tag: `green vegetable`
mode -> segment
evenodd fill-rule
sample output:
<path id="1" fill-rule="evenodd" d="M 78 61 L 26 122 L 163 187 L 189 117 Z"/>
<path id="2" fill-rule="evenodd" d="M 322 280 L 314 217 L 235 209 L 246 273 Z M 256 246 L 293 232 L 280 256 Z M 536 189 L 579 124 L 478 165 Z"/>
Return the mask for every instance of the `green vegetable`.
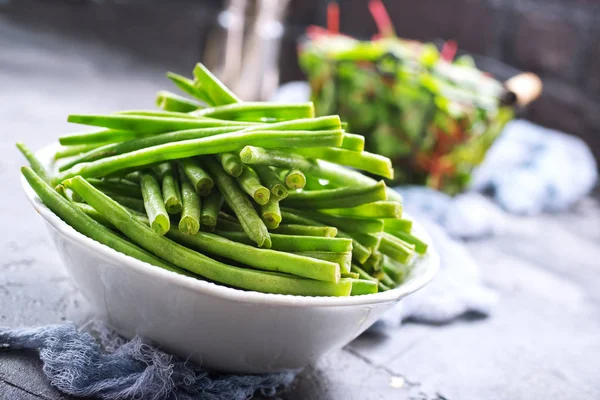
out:
<path id="1" fill-rule="evenodd" d="M 47 171 L 41 163 L 25 144 L 21 142 L 17 142 L 16 145 L 18 149 L 23 155 L 27 160 L 30 163 L 31 167 L 40 178 L 47 182 L 51 181 L 50 180 Z"/>
<path id="2" fill-rule="evenodd" d="M 205 94 L 211 101 L 209 104 L 216 106 L 242 102 L 242 101 L 221 82 L 202 64 L 198 63 L 195 67 L 193 72 L 195 77 L 194 86 L 198 91 Z"/>
<path id="3" fill-rule="evenodd" d="M 406 242 L 414 245 L 417 253 L 424 254 L 427 250 L 428 244 L 421 240 L 415 236 L 405 232 L 397 231 L 392 235 Z"/>
<path id="4" fill-rule="evenodd" d="M 241 175 L 236 179 L 239 185 L 257 204 L 262 205 L 267 204 L 270 198 L 270 190 L 261 184 L 260 180 L 257 174 L 252 170 L 246 166 L 244 166 Z"/>
<path id="5" fill-rule="evenodd" d="M 383 231 L 383 221 L 376 219 L 366 220 L 368 219 L 359 219 L 347 217 L 341 217 L 303 210 L 282 208 L 282 215 L 285 222 L 291 214 L 308 219 L 317 221 L 322 224 L 333 226 L 339 229 L 350 232 L 371 233 L 378 233 Z"/>
<path id="6" fill-rule="evenodd" d="M 214 181 L 202 167 L 197 159 L 193 158 L 186 158 L 181 160 L 180 159 L 180 164 L 186 176 L 196 191 L 200 196 L 207 196 L 211 191 L 214 186 Z"/>
<path id="7" fill-rule="evenodd" d="M 364 136 L 344 132 L 343 140 L 341 148 L 353 151 L 362 152 L 364 149 L 365 144 L 365 140 Z"/>
<path id="8" fill-rule="evenodd" d="M 374 185 L 365 187 L 349 187 L 334 189 L 315 191 L 291 192 L 283 202 L 286 207 L 291 207 L 304 209 L 329 208 L 346 208 L 355 207 L 367 203 L 387 199 L 386 190 L 386 186 L 382 180 Z"/>
<path id="9" fill-rule="evenodd" d="M 381 242 L 379 250 L 384 254 L 389 256 L 398 261 L 405 264 L 409 262 L 414 253 L 415 249 L 415 245 L 406 242 L 390 234 L 383 232 L 381 238 Z"/>
<path id="10" fill-rule="evenodd" d="M 287 104 L 252 102 L 242 102 L 211 108 L 200 109 L 189 114 L 198 117 L 208 117 L 234 121 L 261 122 L 284 121 L 294 120 L 314 117 L 314 108 L 312 103 L 301 103 Z"/>
<path id="11" fill-rule="evenodd" d="M 335 227 L 325 226 L 309 226 L 305 225 L 285 224 L 281 224 L 275 231 L 276 233 L 292 235 L 307 236 L 336 237 L 338 231 Z"/>
<path id="12" fill-rule="evenodd" d="M 106 193 L 110 194 L 114 194 L 133 198 L 137 198 L 141 199 L 142 197 L 141 189 L 139 184 L 129 182 L 129 181 L 111 178 L 104 178 L 100 179 L 96 178 L 92 178 L 87 181 L 98 189 Z"/>
<path id="13" fill-rule="evenodd" d="M 347 273 L 350 269 L 352 257 L 352 252 L 340 252 L 318 251 L 298 251 L 293 254 L 319 259 L 336 263 L 340 266 L 342 273 Z"/>
<path id="14" fill-rule="evenodd" d="M 230 175 L 234 177 L 238 177 L 243 173 L 244 166 L 237 154 L 230 152 L 226 153 L 221 153 L 217 155 L 217 159 L 219 160 L 224 170 Z"/>
<path id="15" fill-rule="evenodd" d="M 320 159 L 351 167 L 360 170 L 366 171 L 389 179 L 393 179 L 394 173 L 390 159 L 373 153 L 353 151 L 341 148 L 334 148 L 321 147 L 312 149 L 294 149 L 294 152 L 306 156 Z"/>
<path id="16" fill-rule="evenodd" d="M 215 229 L 220 211 L 224 200 L 219 190 L 215 190 L 213 189 L 210 194 L 210 195 L 205 198 L 203 206 L 201 213 L 201 226 L 207 230 L 212 231 Z"/>
<path id="17" fill-rule="evenodd" d="M 167 91 L 159 91 L 157 95 L 156 103 L 158 107 L 162 109 L 167 111 L 182 112 L 190 112 L 202 107 L 202 105 L 197 102 Z"/>
<path id="18" fill-rule="evenodd" d="M 99 129 L 91 131 L 75 133 L 64 135 L 59 137 L 59 143 L 64 146 L 87 145 L 104 145 L 110 143 L 114 143 L 129 140 L 143 136 L 143 134 L 133 131 L 127 131 L 111 129 Z"/>
<path id="19" fill-rule="evenodd" d="M 171 162 L 166 162 L 158 165 L 156 169 L 159 171 L 159 176 L 161 180 L 162 195 L 165 207 L 169 214 L 179 214 L 182 210 L 182 199 L 179 181 L 176 174 L 176 171 Z"/>
<path id="20" fill-rule="evenodd" d="M 324 281 L 338 282 L 340 278 L 340 265 L 330 262 L 278 251 L 258 248 L 233 241 L 210 233 L 200 232 L 194 235 L 185 235 L 173 229 L 167 236 L 178 242 L 202 252 L 240 262 L 255 268 L 270 271 L 286 273 L 302 277 Z"/>
<path id="21" fill-rule="evenodd" d="M 137 132 L 138 135 L 147 134 L 156 134 L 175 131 L 213 127 L 234 126 L 249 126 L 248 123 L 241 122 L 220 120 L 211 118 L 178 118 L 155 116 L 119 114 L 107 115 L 81 115 L 73 114 L 68 116 L 68 122 Z"/>
<path id="22" fill-rule="evenodd" d="M 190 235 L 196 234 L 200 230 L 201 216 L 201 212 L 205 212 L 202 208 L 202 200 L 196 192 L 193 186 L 188 179 L 184 172 L 180 170 L 180 174 L 182 206 L 181 216 L 178 227 L 182 233 Z"/>
<path id="23" fill-rule="evenodd" d="M 323 131 L 286 131 L 282 132 L 270 131 L 255 131 L 251 132 L 237 132 L 199 139 L 163 144 L 124 154 L 108 157 L 88 163 L 79 164 L 55 176 L 52 182 L 59 183 L 65 179 L 78 175 L 85 177 L 103 176 L 126 169 L 146 166 L 150 164 L 171 160 L 191 157 L 199 155 L 214 154 L 236 150 L 244 144 L 251 143 L 265 147 L 308 146 L 339 144 L 341 140 L 341 133 L 337 131 L 330 133 Z"/>
<path id="24" fill-rule="evenodd" d="M 127 237 L 158 256 L 180 267 L 216 282 L 231 286 L 268 293 L 291 294 L 313 296 L 346 296 L 350 294 L 352 283 L 342 279 L 337 283 L 297 278 L 283 274 L 236 267 L 219 262 L 176 243 L 152 231 L 148 227 L 132 218 L 130 214 L 107 196 L 96 190 L 79 176 L 68 180 L 66 184 L 83 197 L 86 201 L 102 214 Z"/>
<path id="25" fill-rule="evenodd" d="M 320 212 L 332 215 L 353 217 L 356 218 L 364 218 L 368 219 L 373 218 L 400 218 L 402 214 L 402 206 L 400 203 L 391 201 L 374 201 L 376 202 L 368 203 L 350 208 L 321 209 Z"/>
<path id="26" fill-rule="evenodd" d="M 203 91 L 196 89 L 194 81 L 180 75 L 171 72 L 167 72 L 166 76 L 181 90 L 186 93 L 200 100 L 205 103 L 210 105 L 214 105 L 212 101 L 208 95 Z"/>
<path id="27" fill-rule="evenodd" d="M 141 175 L 141 188 L 145 207 L 150 224 L 156 234 L 163 235 L 170 230 L 170 220 L 162 198 L 160 185 L 154 174 L 149 171 L 144 171 Z"/>
<path id="28" fill-rule="evenodd" d="M 343 253 L 352 251 L 352 240 L 344 238 L 316 237 L 287 235 L 271 233 L 270 237 L 272 244 L 270 249 L 289 252 L 316 251 L 338 252 Z M 247 244 L 254 244 L 253 240 L 248 237 L 245 232 L 228 231 L 216 230 L 215 232 L 219 235 L 235 241 Z"/>
<path id="29" fill-rule="evenodd" d="M 279 205 L 279 201 L 272 197 L 265 205 L 260 205 L 260 214 L 263 221 L 268 229 L 274 229 L 278 228 L 282 220 L 282 218 Z"/>
<path id="30" fill-rule="evenodd" d="M 82 144 L 84 145 L 67 146 L 60 149 L 55 152 L 54 157 L 54 161 L 82 154 L 99 147 L 99 145 L 95 144 Z"/>
<path id="31" fill-rule="evenodd" d="M 282 200 L 288 196 L 288 192 L 284 184 L 279 177 L 275 171 L 271 168 L 267 166 L 260 165 L 256 165 L 254 168 L 255 172 L 259 175 L 260 181 L 271 191 L 271 199 Z"/>
<path id="32" fill-rule="evenodd" d="M 378 285 L 375 281 L 360 279 L 351 279 L 352 287 L 351 296 L 360 295 L 373 294 L 378 292 Z"/>
<path id="33" fill-rule="evenodd" d="M 142 199 L 134 198 L 130 197 L 111 194 L 108 194 L 111 198 L 123 206 L 133 209 L 139 212 L 146 212 L 145 209 L 144 203 Z"/>
<path id="34" fill-rule="evenodd" d="M 124 254 L 148 263 L 174 272 L 188 274 L 171 264 L 158 258 L 118 235 L 89 217 L 75 205 L 62 197 L 37 174 L 30 167 L 24 166 L 21 171 L 26 180 L 42 201 L 49 209 L 64 221 L 78 231 L 88 237 L 111 248 Z M 115 206 L 121 208 L 117 203 Z"/>
<path id="35" fill-rule="evenodd" d="M 209 171 L 228 206 L 233 210 L 241 224 L 244 231 L 252 241 L 260 247 L 271 248 L 271 241 L 269 233 L 266 226 L 253 207 L 250 201 L 233 178 L 225 173 L 221 166 L 212 158 L 208 157 L 202 161 Z"/>
<path id="36" fill-rule="evenodd" d="M 293 190 L 298 189 L 303 189 L 306 184 L 306 178 L 304 174 L 300 171 L 296 169 L 293 169 L 285 174 L 285 178 L 284 179 L 285 183 L 288 188 Z"/>
<path id="37" fill-rule="evenodd" d="M 395 235 L 398 232 L 403 232 L 410 233 L 412 229 L 412 221 L 407 219 L 391 219 L 387 218 L 383 220 L 384 222 L 384 231 Z"/>
<path id="38" fill-rule="evenodd" d="M 127 153 L 138 150 L 167 143 L 177 142 L 186 140 L 203 138 L 224 133 L 239 131 L 241 127 L 234 126 L 229 127 L 203 128 L 172 132 L 134 139 L 118 143 L 112 143 L 99 147 L 88 152 L 61 166 L 58 171 L 63 171 L 68 169 L 79 163 L 92 161 L 111 156 Z"/>

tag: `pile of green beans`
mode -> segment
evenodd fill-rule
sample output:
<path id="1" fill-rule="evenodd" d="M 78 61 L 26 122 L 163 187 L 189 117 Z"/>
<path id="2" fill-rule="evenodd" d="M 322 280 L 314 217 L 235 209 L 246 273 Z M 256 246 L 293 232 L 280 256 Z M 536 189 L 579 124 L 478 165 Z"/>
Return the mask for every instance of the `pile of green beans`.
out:
<path id="1" fill-rule="evenodd" d="M 17 145 L 31 165 L 22 169 L 23 175 L 47 207 L 79 232 L 122 253 L 173 272 L 241 289 L 270 293 L 310 296 L 337 296 L 364 295 L 392 289 L 403 282 L 409 274 L 412 257 L 427 252 L 427 244 L 412 233 L 412 222 L 402 216 L 402 198 L 381 182 L 363 174 L 360 170 L 390 179 L 393 175 L 390 160 L 364 151 L 364 137 L 346 132 L 338 116 L 315 117 L 312 103 L 286 104 L 242 102 L 202 65 L 194 67 L 194 80 L 168 72 L 169 79 L 190 98 L 162 90 L 157 96 L 158 110 L 129 110 L 107 115 L 70 115 L 68 121 L 96 127 L 94 131 L 63 134 L 50 172 L 24 144 Z"/>

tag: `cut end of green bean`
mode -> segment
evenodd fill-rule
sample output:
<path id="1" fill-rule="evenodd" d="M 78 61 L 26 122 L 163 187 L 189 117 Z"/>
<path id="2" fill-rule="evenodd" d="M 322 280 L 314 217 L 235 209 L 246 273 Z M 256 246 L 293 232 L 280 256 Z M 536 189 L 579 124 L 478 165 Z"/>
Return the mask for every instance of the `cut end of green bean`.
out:
<path id="1" fill-rule="evenodd" d="M 282 200 L 286 198 L 288 194 L 288 192 L 284 185 L 280 184 L 276 184 L 272 186 L 271 191 L 272 195 L 278 200 Z"/>
<path id="2" fill-rule="evenodd" d="M 179 230 L 183 233 L 189 235 L 193 235 L 199 232 L 200 226 L 198 223 L 198 221 L 193 218 L 187 217 L 182 217 L 178 225 Z"/>
<path id="3" fill-rule="evenodd" d="M 378 292 L 378 282 L 374 281 L 362 279 L 357 279 L 347 278 L 352 280 L 352 287 L 351 296 L 373 294 Z"/>
<path id="4" fill-rule="evenodd" d="M 301 189 L 305 187 L 306 183 L 306 178 L 304 174 L 300 171 L 296 170 L 292 170 L 286 175 L 285 179 L 285 183 L 288 188 L 293 189 Z"/>
<path id="5" fill-rule="evenodd" d="M 156 233 L 160 235 L 164 235 L 169 231 L 170 227 L 170 223 L 169 218 L 168 218 L 163 215 L 157 215 L 152 223 L 152 228 Z"/>
<path id="6" fill-rule="evenodd" d="M 202 215 L 201 220 L 201 226 L 206 230 L 211 232 L 214 231 L 217 224 L 217 219 L 214 217 L 210 215 Z"/>
<path id="7" fill-rule="evenodd" d="M 178 198 L 172 197 L 170 198 L 165 199 L 165 207 L 168 213 L 171 214 L 179 214 L 182 210 L 182 205 Z"/>
<path id="8" fill-rule="evenodd" d="M 263 187 L 261 187 L 256 190 L 253 195 L 253 199 L 255 200 L 257 204 L 262 205 L 263 205 L 267 204 L 270 198 L 270 192 L 267 188 Z"/>

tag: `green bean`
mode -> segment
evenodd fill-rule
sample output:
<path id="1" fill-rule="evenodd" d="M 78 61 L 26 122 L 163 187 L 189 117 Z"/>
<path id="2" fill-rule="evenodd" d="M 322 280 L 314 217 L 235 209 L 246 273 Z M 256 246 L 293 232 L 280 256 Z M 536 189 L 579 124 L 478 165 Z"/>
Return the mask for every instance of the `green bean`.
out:
<path id="1" fill-rule="evenodd" d="M 90 144 L 102 145 L 124 141 L 144 136 L 143 134 L 135 131 L 128 131 L 112 129 L 98 129 L 92 131 L 67 134 L 59 137 L 59 143 L 64 146 L 85 145 L 92 145 Z"/>
<path id="2" fill-rule="evenodd" d="M 339 118 L 336 114 L 332 116 L 325 116 L 314 118 L 302 118 L 272 123 L 264 123 L 256 124 L 245 129 L 245 131 L 249 131 L 258 129 L 267 130 L 300 130 L 319 131 L 326 130 L 324 131 L 332 130 L 339 131 L 343 134 Z"/>
<path id="3" fill-rule="evenodd" d="M 140 176 L 139 171 L 136 171 L 128 173 L 124 175 L 123 175 L 122 179 L 126 180 L 133 183 L 138 183 L 139 185 L 140 180 Z"/>
<path id="4" fill-rule="evenodd" d="M 410 271 L 408 265 L 399 262 L 386 255 L 383 255 L 383 259 L 382 266 L 383 270 L 394 280 L 396 284 L 400 284 L 405 280 L 408 275 Z"/>
<path id="5" fill-rule="evenodd" d="M 230 152 L 225 153 L 218 153 L 217 158 L 220 162 L 224 170 L 230 175 L 234 177 L 238 177 L 243 173 L 244 166 L 237 154 Z"/>
<path id="6" fill-rule="evenodd" d="M 202 107 L 202 105 L 197 102 L 167 91 L 158 91 L 156 101 L 157 106 L 167 111 L 182 112 L 190 112 Z"/>
<path id="7" fill-rule="evenodd" d="M 29 167 L 22 167 L 21 171 L 31 187 L 42 201 L 51 211 L 76 230 L 86 236 L 119 252 L 145 262 L 174 272 L 188 274 L 171 264 L 158 258 L 116 234 L 109 229 L 90 218 L 74 204 L 65 199 L 51 187 Z"/>
<path id="8" fill-rule="evenodd" d="M 389 179 L 393 179 L 393 170 L 390 158 L 381 156 L 377 154 L 366 152 L 360 152 L 337 148 L 320 147 L 312 149 L 294 149 L 294 152 L 309 157 L 325 160 L 346 166 L 365 171 L 382 176 Z"/>
<path id="9" fill-rule="evenodd" d="M 228 219 L 222 218 L 220 218 L 217 222 L 216 228 L 219 230 L 225 231 L 240 232 L 244 232 L 244 230 L 239 221 L 232 221 Z"/>
<path id="10" fill-rule="evenodd" d="M 327 161 L 308 158 L 298 154 L 293 154 L 278 150 L 267 150 L 251 145 L 242 149 L 240 156 L 244 163 L 252 165 L 268 165 L 281 168 L 292 168 L 301 170 L 307 175 L 315 176 L 339 187 L 358 187 L 374 185 L 377 181 L 359 172 Z M 402 203 L 403 199 L 400 194 L 387 187 L 387 196 L 389 200 Z"/>
<path id="11" fill-rule="evenodd" d="M 239 225 L 239 220 L 234 216 L 230 215 L 223 211 L 220 211 L 218 214 L 221 219 L 222 220 L 226 221 L 233 222 Z M 241 228 L 241 225 L 240 226 Z"/>
<path id="12" fill-rule="evenodd" d="M 90 162 L 78 164 L 59 174 L 54 179 L 54 183 L 59 183 L 63 180 L 78 175 L 89 177 L 105 176 L 118 171 L 136 167 L 140 167 L 164 161 L 185 158 L 199 155 L 214 154 L 230 151 L 234 151 L 246 143 L 258 144 L 264 147 L 272 147 L 329 145 L 334 142 L 339 144 L 341 137 L 339 130 L 332 133 L 321 131 L 316 132 L 308 131 L 285 131 L 281 132 L 273 131 L 254 131 L 252 132 L 234 132 L 206 138 L 164 144 L 143 149 L 124 154 L 117 155 Z"/>
<path id="13" fill-rule="evenodd" d="M 301 225 L 320 226 L 324 226 L 326 225 L 313 219 L 298 215 L 292 212 L 283 210 L 281 212 L 283 220 L 287 223 L 297 224 Z"/>
<path id="14" fill-rule="evenodd" d="M 126 236 L 141 246 L 178 266 L 215 282 L 244 289 L 270 293 L 322 296 L 347 296 L 351 290 L 351 282 L 342 279 L 337 283 L 298 278 L 283 274 L 236 267 L 222 263 L 178 244 L 165 237 L 157 234 L 143 224 L 133 219 L 131 215 L 108 197 L 96 190 L 81 177 L 77 176 L 67 181 L 66 185 L 79 193 L 87 202 L 100 212 L 120 231 Z"/>
<path id="15" fill-rule="evenodd" d="M 274 170 L 267 166 L 257 165 L 253 168 L 259 176 L 261 181 L 270 191 L 272 196 L 270 197 L 278 200 L 282 200 L 288 196 L 288 192 L 283 183 Z"/>
<path id="16" fill-rule="evenodd" d="M 401 231 L 397 231 L 392 235 L 406 242 L 415 245 L 415 252 L 422 254 L 426 253 L 428 246 L 428 244 L 423 241 L 415 236 L 411 234 Z"/>
<path id="17" fill-rule="evenodd" d="M 278 251 L 266 249 L 260 249 L 224 238 L 210 233 L 200 232 L 194 235 L 184 235 L 174 229 L 167 235 L 173 240 L 199 251 L 239 262 L 252 267 L 263 270 L 286 273 L 306 278 L 332 282 L 338 282 L 340 278 L 340 269 L 338 264 Z"/>
<path id="18" fill-rule="evenodd" d="M 241 174 L 237 179 L 239 185 L 257 204 L 262 205 L 267 204 L 270 198 L 270 193 L 269 189 L 262 185 L 258 176 L 255 172 L 246 166 L 243 166 L 243 170 Z"/>
<path id="19" fill-rule="evenodd" d="M 408 263 L 414 253 L 415 245 L 406 242 L 390 234 L 383 232 L 381 235 L 382 238 L 379 250 L 384 254 L 388 255 L 393 259 L 402 263 Z"/>
<path id="20" fill-rule="evenodd" d="M 365 143 L 365 137 L 361 135 L 353 134 L 345 132 L 342 143 L 341 148 L 353 151 L 357 151 L 361 152 L 364 151 Z"/>
<path id="21" fill-rule="evenodd" d="M 174 168 L 173 163 L 168 162 L 157 165 L 156 170 L 158 171 L 161 182 L 162 195 L 165 207 L 165 208 L 169 214 L 179 214 L 182 210 L 182 198 L 179 180 L 176 173 L 176 168 Z"/>
<path id="22" fill-rule="evenodd" d="M 203 211 L 202 206 L 202 201 L 191 184 L 183 171 L 180 171 L 180 176 L 182 200 L 183 206 L 181 216 L 178 227 L 182 233 L 190 235 L 196 234 L 200 228 L 201 212 Z"/>
<path id="23" fill-rule="evenodd" d="M 142 199 L 142 194 L 141 189 L 139 184 L 131 183 L 127 181 L 113 178 L 109 179 L 105 178 L 101 179 L 95 178 L 91 178 L 87 181 L 98 189 L 106 193 L 135 198 Z"/>
<path id="24" fill-rule="evenodd" d="M 351 269 L 351 271 L 358 274 L 361 280 L 362 279 L 377 282 L 378 280 L 370 275 L 365 271 L 361 268 L 355 264 L 352 264 Z"/>
<path id="25" fill-rule="evenodd" d="M 222 195 L 219 190 L 213 189 L 210 195 L 205 198 L 203 206 L 201 213 L 201 226 L 209 231 L 214 231 L 216 226 L 219 214 L 224 200 Z"/>
<path id="26" fill-rule="evenodd" d="M 384 219 L 384 231 L 395 235 L 398 232 L 403 232 L 410 233 L 412 229 L 412 221 L 407 219 Z"/>
<path id="27" fill-rule="evenodd" d="M 242 101 L 220 81 L 201 63 L 197 63 L 193 71 L 195 77 L 194 86 L 198 91 L 204 93 L 211 101 L 210 105 L 217 106 L 235 103 L 239 103 Z"/>
<path id="28" fill-rule="evenodd" d="M 391 290 L 391 288 L 384 284 L 380 281 L 378 283 L 378 290 L 381 292 L 383 292 Z"/>
<path id="29" fill-rule="evenodd" d="M 249 199 L 231 176 L 227 175 L 220 165 L 213 158 L 207 157 L 203 161 L 215 181 L 218 188 L 222 194 L 227 205 L 233 210 L 240 222 L 245 233 L 260 247 L 271 248 L 271 243 L 270 236 L 266 226 L 253 207 Z"/>
<path id="30" fill-rule="evenodd" d="M 372 253 L 368 259 L 362 264 L 363 269 L 371 273 L 373 273 L 381 270 L 383 257 L 383 254 L 378 251 Z"/>
<path id="31" fill-rule="evenodd" d="M 268 229 L 274 229 L 278 228 L 282 220 L 282 218 L 279 205 L 279 201 L 273 198 L 272 198 L 264 205 L 260 206 L 261 213 L 261 217 Z"/>
<path id="32" fill-rule="evenodd" d="M 306 178 L 302 171 L 295 169 L 293 169 L 285 174 L 284 180 L 287 187 L 292 190 L 305 188 L 306 183 Z"/>
<path id="33" fill-rule="evenodd" d="M 21 142 L 17 142 L 16 146 L 29 163 L 37 175 L 46 182 L 49 182 L 50 180 L 48 173 L 42 164 L 33 153 L 25 144 Z"/>
<path id="34" fill-rule="evenodd" d="M 292 235 L 307 236 L 337 237 L 336 236 L 338 232 L 337 228 L 329 226 L 313 226 L 290 224 L 281 224 L 275 231 L 276 233 Z"/>
<path id="35" fill-rule="evenodd" d="M 113 114 L 122 115 L 142 116 L 151 117 L 167 118 L 182 119 L 186 119 L 197 120 L 198 117 L 193 116 L 188 113 L 160 110 L 148 110 L 139 109 L 135 110 L 127 110 L 119 111 Z"/>
<path id="36" fill-rule="evenodd" d="M 143 200 L 136 198 L 131 198 L 131 197 L 108 194 L 111 198 L 121 205 L 135 210 L 139 212 L 146 212 Z"/>
<path id="37" fill-rule="evenodd" d="M 286 104 L 262 102 L 244 102 L 240 103 L 231 104 L 210 108 L 201 109 L 190 113 L 191 115 L 199 117 L 208 117 L 236 121 L 261 122 L 272 120 L 281 121 L 287 121 L 308 118 L 314 118 L 314 107 L 312 103 L 298 103 Z"/>
<path id="38" fill-rule="evenodd" d="M 383 231 L 383 220 L 373 219 L 369 220 L 346 217 L 341 217 L 303 210 L 291 209 L 282 207 L 284 222 L 294 214 L 295 216 L 317 221 L 322 224 L 333 226 L 341 230 L 350 232 L 371 233 L 378 233 Z"/>
<path id="39" fill-rule="evenodd" d="M 83 201 L 83 199 L 79 198 L 81 197 L 71 190 L 65 187 L 61 184 L 56 186 L 55 189 L 62 196 L 66 199 L 73 203 L 79 203 Z"/>
<path id="40" fill-rule="evenodd" d="M 200 197 L 209 195 L 214 186 L 214 182 L 210 175 L 204 170 L 197 159 L 193 158 L 188 158 L 180 160 L 180 164 L 185 174 Z"/>
<path id="41" fill-rule="evenodd" d="M 212 101 L 208 95 L 204 92 L 199 90 L 195 87 L 194 81 L 180 75 L 171 72 L 167 72 L 166 76 L 181 90 L 186 93 L 200 100 L 209 105 L 214 105 Z"/>
<path id="42" fill-rule="evenodd" d="M 357 273 L 351 272 L 347 272 L 345 273 L 341 273 L 341 277 L 344 278 L 359 279 L 359 274 Z"/>
<path id="43" fill-rule="evenodd" d="M 385 182 L 381 181 L 374 185 L 363 187 L 348 187 L 336 189 L 329 189 L 318 191 L 291 192 L 283 202 L 285 206 L 304 209 L 327 208 L 346 208 L 355 207 L 363 204 L 387 199 Z"/>
<path id="44" fill-rule="evenodd" d="M 369 248 L 363 245 L 344 231 L 338 231 L 337 237 L 346 238 L 352 240 L 352 258 L 358 262 L 358 263 L 362 264 L 367 261 L 371 254 L 371 252 Z"/>
<path id="45" fill-rule="evenodd" d="M 396 287 L 396 283 L 389 275 L 388 276 L 384 270 L 381 270 L 377 272 L 376 271 L 375 276 L 376 278 L 387 287 L 392 288 Z"/>
<path id="46" fill-rule="evenodd" d="M 402 214 L 402 206 L 400 203 L 392 201 L 377 201 L 350 208 L 319 209 L 319 212 L 325 213 L 330 215 L 345 216 L 357 218 L 400 218 Z"/>
<path id="47" fill-rule="evenodd" d="M 347 273 L 350 269 L 352 257 L 352 252 L 339 252 L 317 251 L 297 251 L 293 254 L 301 255 L 306 257 L 310 257 L 332 262 L 339 264 L 342 273 Z"/>
<path id="48" fill-rule="evenodd" d="M 55 152 L 54 157 L 55 162 L 57 160 L 83 154 L 100 146 L 96 144 L 84 144 L 82 145 L 66 146 L 61 148 Z"/>
<path id="49" fill-rule="evenodd" d="M 276 250 L 290 252 L 313 251 L 318 251 L 337 252 L 344 253 L 352 251 L 352 239 L 338 238 L 300 236 L 277 234 L 273 233 L 270 235 L 272 243 L 271 249 Z M 215 232 L 219 235 L 234 241 L 249 244 L 254 244 L 252 240 L 243 232 L 216 230 Z"/>
<path id="50" fill-rule="evenodd" d="M 163 235 L 170 230 L 170 220 L 167 212 L 165 208 L 161 193 L 160 185 L 154 174 L 148 171 L 141 172 L 141 188 L 144 202 L 144 206 L 151 226 L 156 234 Z"/>
<path id="51" fill-rule="evenodd" d="M 119 143 L 112 143 L 99 147 L 84 154 L 59 168 L 59 171 L 63 171 L 79 163 L 92 161 L 106 157 L 127 153 L 145 148 L 159 145 L 167 143 L 177 142 L 186 140 L 203 138 L 220 134 L 238 131 L 241 127 L 232 126 L 232 127 L 203 128 L 171 132 L 131 140 Z"/>
<path id="52" fill-rule="evenodd" d="M 360 279 L 351 279 L 352 287 L 351 296 L 373 294 L 378 292 L 378 285 L 375 281 Z"/>
<path id="53" fill-rule="evenodd" d="M 355 239 L 372 252 L 377 251 L 380 245 L 381 241 L 381 234 L 371 234 L 365 233 L 353 232 L 348 234 L 354 239 Z"/>
<path id="54" fill-rule="evenodd" d="M 71 114 L 68 118 L 68 122 L 122 130 L 135 131 L 140 135 L 145 134 L 156 134 L 184 130 L 213 127 L 234 126 L 252 126 L 252 124 L 241 122 L 220 120 L 211 118 L 178 118 L 154 116 L 120 114 L 106 115 L 85 115 Z"/>

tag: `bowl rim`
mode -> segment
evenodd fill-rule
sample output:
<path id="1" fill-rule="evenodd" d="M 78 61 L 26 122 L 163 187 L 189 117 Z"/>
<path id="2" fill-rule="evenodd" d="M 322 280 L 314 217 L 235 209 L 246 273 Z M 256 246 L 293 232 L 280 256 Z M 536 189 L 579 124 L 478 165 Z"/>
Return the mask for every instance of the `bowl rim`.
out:
<path id="1" fill-rule="evenodd" d="M 28 200 L 45 221 L 64 237 L 84 248 L 89 249 L 103 258 L 130 268 L 135 272 L 162 279 L 174 286 L 233 301 L 257 304 L 269 304 L 282 306 L 329 307 L 367 305 L 396 301 L 420 289 L 429 283 L 435 276 L 439 269 L 439 256 L 431 244 L 431 240 L 425 231 L 417 222 L 412 227 L 418 231 L 422 239 L 430 244 L 426 254 L 419 257 L 414 264 L 409 280 L 396 288 L 387 291 L 374 294 L 342 297 L 285 295 L 242 290 L 179 274 L 150 264 L 119 252 L 80 233 L 57 216 L 44 204 L 21 174 L 21 183 Z M 58 143 L 51 143 L 35 153 L 46 167 L 50 165 L 51 156 L 58 147 Z M 419 273 L 415 274 L 416 269 Z"/>

